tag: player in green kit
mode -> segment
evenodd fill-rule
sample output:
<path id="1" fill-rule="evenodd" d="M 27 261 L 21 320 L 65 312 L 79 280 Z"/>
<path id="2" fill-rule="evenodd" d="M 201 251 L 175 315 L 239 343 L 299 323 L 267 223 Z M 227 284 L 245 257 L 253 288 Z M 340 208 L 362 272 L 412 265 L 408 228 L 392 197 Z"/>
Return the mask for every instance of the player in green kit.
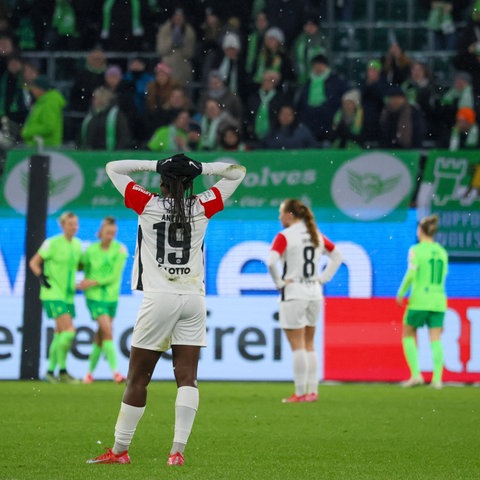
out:
<path id="1" fill-rule="evenodd" d="M 45 380 L 51 383 L 61 382 L 66 383 L 78 383 L 78 379 L 71 376 L 66 370 L 66 359 L 75 335 L 75 329 L 73 325 L 75 314 L 74 297 L 76 289 L 76 273 L 78 269 L 82 252 L 81 242 L 74 236 L 78 230 L 78 218 L 73 212 L 65 212 L 60 217 L 59 221 L 62 231 L 59 235 L 46 239 L 29 262 L 29 266 L 32 271 L 39 279 L 41 283 L 40 296 L 41 301 L 48 318 L 55 319 L 55 329 L 53 339 L 49 348 L 48 368 Z M 59 366 L 59 376 L 55 376 L 55 368 Z"/>
<path id="2" fill-rule="evenodd" d="M 128 254 L 126 247 L 115 239 L 117 232 L 116 220 L 112 217 L 104 217 L 98 235 L 100 240 L 90 245 L 83 254 L 82 261 L 85 277 L 77 286 L 79 290 L 84 290 L 88 308 L 92 317 L 98 324 L 98 328 L 89 358 L 89 370 L 82 381 L 88 384 L 93 382 L 93 373 L 103 352 L 112 371 L 114 381 L 121 384 L 125 379 L 123 375 L 117 371 L 117 357 L 113 341 L 112 322 L 116 313 L 123 271 Z"/>
<path id="3" fill-rule="evenodd" d="M 444 318 L 447 307 L 447 299 L 445 289 L 445 282 L 448 269 L 448 255 L 444 248 L 433 239 L 438 227 L 438 218 L 435 214 L 422 219 L 417 228 L 417 236 L 420 242 L 409 249 L 408 260 L 408 268 L 397 293 L 397 303 L 402 306 L 404 297 L 410 288 L 410 295 L 407 308 L 404 316 L 403 337 L 402 341 L 404 354 L 411 372 L 411 378 L 402 384 L 406 387 L 410 387 L 423 384 L 424 380 L 419 368 L 418 351 L 416 341 L 416 330 L 424 325 L 428 325 L 433 361 L 433 373 L 431 386 L 438 389 L 442 389 L 443 357 L 443 350 L 441 339 Z"/>

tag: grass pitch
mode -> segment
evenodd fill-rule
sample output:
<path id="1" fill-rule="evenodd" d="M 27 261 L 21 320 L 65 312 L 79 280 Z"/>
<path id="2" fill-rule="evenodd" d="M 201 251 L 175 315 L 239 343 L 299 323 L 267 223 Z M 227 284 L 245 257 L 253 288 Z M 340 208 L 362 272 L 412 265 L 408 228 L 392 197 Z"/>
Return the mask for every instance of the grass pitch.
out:
<path id="1" fill-rule="evenodd" d="M 97 382 L 91 385 L 52 385 L 39 382 L 6 382 L 0 382 L 0 480 L 87 480 L 91 479 L 142 480 L 196 479 L 201 480 L 379 479 L 383 480 L 406 479 L 480 479 L 479 432 L 480 389 L 473 387 L 447 387 L 440 391 L 424 387 L 403 389 L 396 385 L 370 384 L 321 385 L 319 402 L 312 404 L 282 404 L 279 399 L 292 393 L 292 385 L 288 383 L 200 383 L 200 408 L 186 452 L 186 464 L 182 467 L 166 467 L 166 461 L 173 434 L 175 387 L 172 382 L 155 382 L 151 384 L 146 412 L 138 427 L 130 451 L 132 465 L 86 465 L 85 460 L 103 452 L 103 447 L 112 447 L 114 426 L 124 387 L 108 382 Z"/>

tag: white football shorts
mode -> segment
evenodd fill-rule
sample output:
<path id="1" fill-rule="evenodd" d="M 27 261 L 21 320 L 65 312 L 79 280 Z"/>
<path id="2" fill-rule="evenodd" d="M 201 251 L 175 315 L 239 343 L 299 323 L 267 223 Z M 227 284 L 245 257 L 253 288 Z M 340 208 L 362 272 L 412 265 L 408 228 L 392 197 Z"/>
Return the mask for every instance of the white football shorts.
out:
<path id="1" fill-rule="evenodd" d="M 294 300 L 281 301 L 279 311 L 279 324 L 282 329 L 299 329 L 307 326 L 312 327 L 316 326 L 321 313 L 323 316 L 323 299 L 317 300 L 293 299 Z"/>
<path id="2" fill-rule="evenodd" d="M 168 350 L 171 345 L 183 345 L 206 346 L 206 312 L 205 297 L 201 295 L 161 293 L 157 292 L 145 292 L 137 317 L 133 331 L 131 345 L 138 348 L 163 352 Z"/>

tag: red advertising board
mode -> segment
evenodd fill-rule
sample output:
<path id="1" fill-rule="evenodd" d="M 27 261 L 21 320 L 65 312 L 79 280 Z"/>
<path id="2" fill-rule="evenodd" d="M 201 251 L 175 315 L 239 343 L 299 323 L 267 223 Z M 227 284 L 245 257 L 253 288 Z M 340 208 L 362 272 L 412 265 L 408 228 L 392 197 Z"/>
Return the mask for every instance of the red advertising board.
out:
<path id="1" fill-rule="evenodd" d="M 325 380 L 354 381 L 387 381 L 398 382 L 408 378 L 409 372 L 403 353 L 401 340 L 403 311 L 392 298 L 353 299 L 349 298 L 328 298 L 325 307 Z M 445 360 L 444 381 L 461 382 L 480 382 L 480 299 L 449 299 L 449 307 L 445 320 L 445 328 L 442 338 Z M 428 337 L 426 342 L 419 342 L 421 357 L 425 359 L 429 356 Z M 431 369 L 422 368 L 426 381 L 431 378 Z"/>

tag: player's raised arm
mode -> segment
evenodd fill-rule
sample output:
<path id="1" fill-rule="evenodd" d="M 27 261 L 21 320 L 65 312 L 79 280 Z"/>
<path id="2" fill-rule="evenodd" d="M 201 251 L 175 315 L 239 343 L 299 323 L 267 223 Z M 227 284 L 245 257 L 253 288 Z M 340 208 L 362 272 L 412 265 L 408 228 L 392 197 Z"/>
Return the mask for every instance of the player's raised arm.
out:
<path id="1" fill-rule="evenodd" d="M 214 186 L 219 191 L 223 201 L 229 198 L 240 184 L 245 176 L 246 172 L 246 168 L 241 165 L 222 162 L 213 162 L 211 163 L 202 163 L 202 175 L 217 175 L 223 177 L 222 179 L 217 182 Z"/>
<path id="2" fill-rule="evenodd" d="M 107 174 L 119 192 L 124 196 L 126 188 L 129 183 L 134 181 L 129 174 L 134 172 L 145 171 L 157 171 L 157 161 L 153 160 L 130 160 L 120 160 L 108 162 L 106 166 L 106 170 Z"/>

